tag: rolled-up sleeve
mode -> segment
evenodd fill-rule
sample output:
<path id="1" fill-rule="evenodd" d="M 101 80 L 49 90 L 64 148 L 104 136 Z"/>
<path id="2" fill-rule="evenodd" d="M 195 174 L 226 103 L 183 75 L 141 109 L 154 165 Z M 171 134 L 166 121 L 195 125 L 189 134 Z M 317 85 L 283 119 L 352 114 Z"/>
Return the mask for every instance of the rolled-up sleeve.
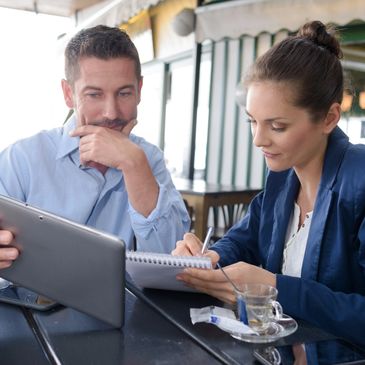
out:
<path id="1" fill-rule="evenodd" d="M 139 213 L 129 203 L 129 212 L 131 219 L 131 224 L 137 240 L 137 250 L 142 251 L 163 252 L 170 253 L 175 247 L 177 241 L 182 239 L 183 235 L 190 229 L 190 219 L 181 195 L 176 189 L 173 183 L 170 175 L 165 165 L 162 152 L 157 148 L 148 144 L 147 147 L 142 144 L 159 187 L 159 194 L 157 204 L 155 208 L 147 218 Z"/>

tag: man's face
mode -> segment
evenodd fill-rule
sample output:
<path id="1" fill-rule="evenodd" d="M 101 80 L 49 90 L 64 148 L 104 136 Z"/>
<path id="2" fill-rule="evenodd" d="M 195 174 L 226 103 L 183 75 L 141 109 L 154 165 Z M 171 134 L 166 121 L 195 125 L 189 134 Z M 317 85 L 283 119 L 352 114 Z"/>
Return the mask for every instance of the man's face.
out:
<path id="1" fill-rule="evenodd" d="M 65 99 L 67 106 L 74 109 L 77 117 L 78 126 L 90 124 L 103 126 L 115 129 L 122 130 L 125 124 L 137 116 L 137 106 L 140 100 L 142 81 L 137 79 L 135 71 L 135 66 L 134 61 L 127 58 L 119 58 L 104 60 L 93 57 L 84 57 L 79 62 L 80 73 L 78 77 L 75 81 L 73 87 L 64 80 L 62 85 Z"/>

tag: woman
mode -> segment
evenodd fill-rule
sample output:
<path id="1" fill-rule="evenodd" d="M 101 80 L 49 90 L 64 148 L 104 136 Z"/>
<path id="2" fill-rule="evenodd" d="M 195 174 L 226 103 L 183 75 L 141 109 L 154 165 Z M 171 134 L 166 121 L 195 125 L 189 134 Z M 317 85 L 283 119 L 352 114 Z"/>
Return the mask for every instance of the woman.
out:
<path id="1" fill-rule="evenodd" d="M 305 24 L 296 36 L 289 37 L 273 47 L 256 61 L 246 78 L 247 96 L 246 106 L 255 145 L 262 150 L 269 170 L 264 191 L 255 198 L 250 205 L 247 215 L 208 251 L 213 263 L 220 262 L 231 279 L 237 283 L 257 282 L 269 284 L 278 288 L 279 293 L 278 300 L 288 315 L 305 320 L 335 335 L 365 346 L 365 146 L 350 144 L 347 137 L 337 126 L 341 113 L 340 105 L 343 93 L 343 72 L 340 61 L 341 53 L 339 44 L 335 37 L 321 22 L 316 21 Z M 227 302 L 234 303 L 235 297 L 231 286 L 219 270 L 206 270 L 189 269 L 177 278 L 195 288 Z M 173 254 L 194 255 L 200 253 L 201 243 L 193 234 L 186 234 L 183 241 L 179 241 Z M 328 343 L 328 348 L 322 350 L 323 356 L 336 356 L 334 349 Z"/>

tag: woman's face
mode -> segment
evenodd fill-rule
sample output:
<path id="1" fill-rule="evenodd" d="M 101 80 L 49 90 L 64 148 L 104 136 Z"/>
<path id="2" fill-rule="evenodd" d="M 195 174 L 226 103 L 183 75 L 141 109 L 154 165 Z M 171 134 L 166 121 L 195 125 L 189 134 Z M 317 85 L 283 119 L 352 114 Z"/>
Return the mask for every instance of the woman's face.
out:
<path id="1" fill-rule="evenodd" d="M 305 109 L 297 107 L 293 105 L 293 96 L 292 87 L 287 84 L 269 81 L 255 82 L 249 85 L 247 96 L 247 112 L 251 126 L 254 144 L 261 149 L 264 155 L 268 168 L 273 171 L 282 171 L 293 167 L 297 169 L 301 169 L 306 167 L 314 161 L 322 161 L 325 151 L 329 132 L 326 127 L 324 121 L 319 121 L 315 123 L 311 120 L 310 115 Z"/>

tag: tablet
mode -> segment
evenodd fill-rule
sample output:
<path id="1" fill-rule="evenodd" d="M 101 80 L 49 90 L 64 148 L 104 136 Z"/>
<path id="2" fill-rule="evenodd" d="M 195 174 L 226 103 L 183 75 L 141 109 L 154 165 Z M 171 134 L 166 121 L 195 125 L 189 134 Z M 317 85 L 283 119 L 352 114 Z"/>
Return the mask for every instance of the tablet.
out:
<path id="1" fill-rule="evenodd" d="M 72 307 L 104 321 L 116 327 L 122 327 L 124 319 L 125 248 L 125 244 L 119 238 L 98 230 L 76 223 L 10 198 L 0 195 L 0 227 L 11 231 L 15 237 L 13 245 L 19 249 L 20 255 L 10 268 L 0 270 L 0 276 L 17 285 L 22 286 L 63 305 Z"/>
<path id="2" fill-rule="evenodd" d="M 0 301 L 5 303 L 12 304 L 40 311 L 47 311 L 55 308 L 60 305 L 60 304 L 50 299 L 40 295 L 28 289 L 14 285 L 9 286 L 0 290 Z"/>

